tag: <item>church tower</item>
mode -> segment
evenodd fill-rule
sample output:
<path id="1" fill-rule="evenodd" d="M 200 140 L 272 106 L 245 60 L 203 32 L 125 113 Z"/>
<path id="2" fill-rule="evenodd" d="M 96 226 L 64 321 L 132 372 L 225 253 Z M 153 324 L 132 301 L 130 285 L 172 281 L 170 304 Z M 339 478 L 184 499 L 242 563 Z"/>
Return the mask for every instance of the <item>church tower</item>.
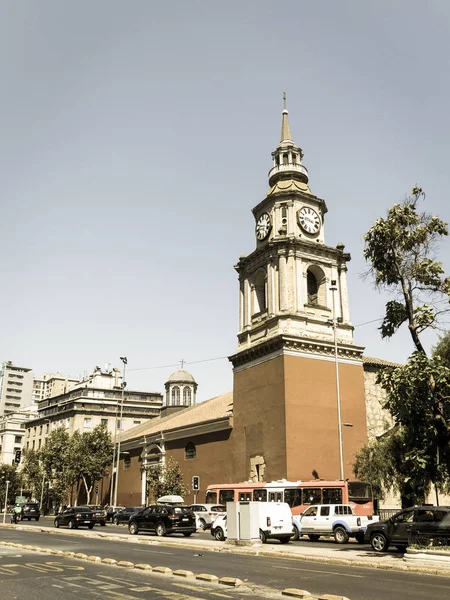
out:
<path id="1" fill-rule="evenodd" d="M 303 162 L 303 151 L 292 139 L 285 99 L 279 145 L 272 154 L 273 164 L 269 172 L 269 189 L 264 199 L 253 208 L 256 249 L 247 256 L 241 256 L 235 268 L 239 275 L 240 297 L 240 312 L 237 353 L 230 358 L 234 368 L 234 435 L 236 439 L 235 464 L 241 479 L 258 478 L 263 471 L 265 479 L 310 479 L 314 477 L 339 479 L 343 464 L 345 477 L 350 477 L 354 452 L 365 442 L 366 434 L 362 349 L 354 344 L 352 324 L 350 320 L 347 283 L 347 263 L 351 260 L 342 243 L 334 247 L 325 244 L 325 216 L 328 210 L 325 202 L 310 191 L 308 171 Z"/>

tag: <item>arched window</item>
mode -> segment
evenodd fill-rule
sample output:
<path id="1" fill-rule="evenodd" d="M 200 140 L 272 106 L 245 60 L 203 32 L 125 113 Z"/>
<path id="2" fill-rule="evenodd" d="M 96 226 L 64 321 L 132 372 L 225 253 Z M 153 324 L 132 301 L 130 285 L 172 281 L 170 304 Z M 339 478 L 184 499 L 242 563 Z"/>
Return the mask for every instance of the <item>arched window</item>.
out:
<path id="1" fill-rule="evenodd" d="M 309 270 L 307 272 L 307 284 L 308 304 L 317 305 L 318 303 L 318 283 L 315 275 Z"/>
<path id="2" fill-rule="evenodd" d="M 326 284 L 326 278 L 324 273 L 321 268 L 316 265 L 311 265 L 307 271 L 307 303 L 310 305 L 314 305 L 323 307 L 327 307 Z"/>
<path id="3" fill-rule="evenodd" d="M 196 449 L 195 445 L 191 442 L 190 442 L 186 445 L 185 450 L 185 459 L 187 460 L 196 458 Z"/>
<path id="4" fill-rule="evenodd" d="M 266 275 L 264 271 L 259 271 L 255 277 L 254 282 L 253 314 L 263 313 L 267 308 L 266 295 Z"/>
<path id="5" fill-rule="evenodd" d="M 174 386 L 172 389 L 172 398 L 171 405 L 176 406 L 180 404 L 180 389 L 178 386 Z"/>
<path id="6" fill-rule="evenodd" d="M 191 403 L 191 389 L 189 386 L 185 386 L 183 390 L 183 404 L 186 405 L 190 405 Z"/>

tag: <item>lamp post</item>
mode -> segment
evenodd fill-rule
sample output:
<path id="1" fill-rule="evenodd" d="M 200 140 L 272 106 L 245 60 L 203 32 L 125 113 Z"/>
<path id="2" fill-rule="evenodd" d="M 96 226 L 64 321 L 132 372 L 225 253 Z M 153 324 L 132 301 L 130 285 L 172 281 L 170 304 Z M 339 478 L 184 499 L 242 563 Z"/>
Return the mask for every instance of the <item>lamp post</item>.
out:
<path id="1" fill-rule="evenodd" d="M 3 524 L 4 524 L 6 519 L 7 503 L 9 487 L 10 480 L 6 480 L 6 486 L 5 499 L 3 515 Z"/>
<path id="2" fill-rule="evenodd" d="M 336 313 L 335 292 L 337 291 L 336 280 L 331 280 L 331 285 L 330 290 L 332 293 L 332 308 L 333 318 L 332 322 L 333 326 L 334 348 L 335 366 L 336 395 L 337 407 L 338 429 L 339 451 L 340 480 L 344 480 L 343 444 L 342 430 L 341 411 L 340 391 L 339 370 L 338 350 L 337 341 L 337 322 Z"/>
<path id="3" fill-rule="evenodd" d="M 43 499 L 45 483 L 45 469 L 43 473 L 43 474 L 41 490 L 40 503 L 40 509 L 42 512 L 43 508 Z M 44 419 L 44 423 L 51 423 L 51 419 Z M 48 502 L 48 498 L 47 496 L 47 500 Z"/>
<path id="4" fill-rule="evenodd" d="M 119 472 L 120 452 L 121 440 L 120 435 L 120 431 L 122 427 L 123 412 L 124 400 L 124 393 L 126 385 L 125 376 L 126 373 L 127 357 L 120 357 L 120 359 L 123 363 L 122 391 L 121 398 L 120 408 L 119 427 L 119 435 L 117 444 L 115 477 L 114 494 L 114 502 L 113 506 L 117 506 L 118 485 L 119 481 Z"/>

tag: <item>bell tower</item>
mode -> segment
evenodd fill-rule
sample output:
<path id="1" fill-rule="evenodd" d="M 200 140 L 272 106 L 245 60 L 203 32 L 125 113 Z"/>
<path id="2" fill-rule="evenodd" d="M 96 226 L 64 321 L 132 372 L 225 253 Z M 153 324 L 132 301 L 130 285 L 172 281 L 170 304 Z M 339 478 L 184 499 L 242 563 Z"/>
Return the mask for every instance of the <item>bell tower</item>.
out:
<path id="1" fill-rule="evenodd" d="M 354 345 L 352 324 L 350 320 L 347 283 L 347 264 L 351 258 L 341 242 L 334 247 L 325 244 L 325 216 L 328 211 L 326 202 L 311 192 L 302 149 L 292 140 L 285 94 L 280 143 L 272 153 L 272 166 L 268 175 L 269 189 L 264 199 L 254 207 L 256 248 L 247 256 L 241 256 L 235 268 L 239 277 L 240 311 L 237 353 L 230 358 L 234 368 L 234 433 L 242 460 L 236 453 L 236 461 L 241 467 L 239 473 L 243 480 L 250 478 L 255 460 L 264 467 L 267 479 L 311 479 L 313 470 L 321 478 L 338 479 L 340 474 L 338 419 L 353 426 L 343 441 L 346 476 L 351 476 L 352 453 L 366 440 L 362 347 Z M 337 411 L 337 396 L 342 397 L 341 410 Z"/>

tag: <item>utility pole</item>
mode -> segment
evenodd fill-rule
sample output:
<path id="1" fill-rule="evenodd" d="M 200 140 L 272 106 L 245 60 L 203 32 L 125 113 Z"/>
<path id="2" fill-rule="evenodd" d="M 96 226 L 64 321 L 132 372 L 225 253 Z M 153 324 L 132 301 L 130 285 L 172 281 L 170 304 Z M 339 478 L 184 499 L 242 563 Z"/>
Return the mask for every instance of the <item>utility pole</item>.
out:
<path id="1" fill-rule="evenodd" d="M 339 369 L 339 364 L 337 340 L 337 323 L 335 299 L 335 292 L 337 291 L 336 280 L 332 280 L 330 290 L 332 293 L 333 329 L 334 339 L 335 374 L 336 388 L 337 412 L 338 426 L 339 454 L 340 480 L 344 480 L 343 444 L 342 428 L 341 411 L 340 392 Z"/>
<path id="2" fill-rule="evenodd" d="M 120 357 L 120 359 L 123 363 L 122 393 L 121 396 L 120 412 L 119 423 L 120 423 L 119 430 L 119 434 L 117 446 L 116 465 L 116 471 L 114 493 L 114 506 L 117 506 L 118 485 L 119 479 L 119 465 L 120 459 L 121 433 L 123 416 L 124 396 L 125 389 L 126 383 L 125 377 L 126 373 L 127 357 Z"/>
<path id="3" fill-rule="evenodd" d="M 3 524 L 5 524 L 7 507 L 7 501 L 8 497 L 9 485 L 10 481 L 8 480 L 6 480 L 6 486 L 5 499 L 3 515 Z"/>

